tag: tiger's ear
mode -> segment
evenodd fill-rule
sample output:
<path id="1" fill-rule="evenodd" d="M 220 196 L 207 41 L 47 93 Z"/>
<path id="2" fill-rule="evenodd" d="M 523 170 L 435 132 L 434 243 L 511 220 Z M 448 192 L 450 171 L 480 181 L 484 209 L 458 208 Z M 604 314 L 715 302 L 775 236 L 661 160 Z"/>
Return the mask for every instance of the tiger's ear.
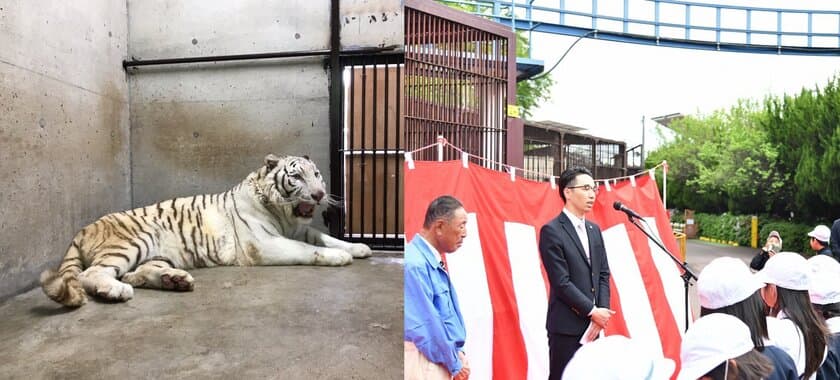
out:
<path id="1" fill-rule="evenodd" d="M 276 167 L 279 162 L 281 159 L 273 154 L 269 154 L 265 157 L 264 161 L 265 165 L 269 171 Z"/>
<path id="2" fill-rule="evenodd" d="M 311 161 L 310 157 L 307 155 L 305 155 L 301 156 L 307 160 Z"/>

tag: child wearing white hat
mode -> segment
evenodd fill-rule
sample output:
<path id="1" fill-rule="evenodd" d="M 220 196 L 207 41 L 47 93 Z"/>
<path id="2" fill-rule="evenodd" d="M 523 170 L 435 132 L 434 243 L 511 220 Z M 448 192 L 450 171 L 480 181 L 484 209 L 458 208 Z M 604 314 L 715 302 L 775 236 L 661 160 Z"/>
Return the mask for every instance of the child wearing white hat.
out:
<path id="1" fill-rule="evenodd" d="M 643 380 L 668 380 L 674 372 L 675 366 L 673 360 L 656 355 L 638 343 L 624 336 L 618 335 L 613 335 L 598 339 L 581 347 L 576 352 L 565 368 L 562 376 L 563 380 L 587 380 L 591 379 L 608 380 L 634 379 Z"/>
<path id="2" fill-rule="evenodd" d="M 831 232 L 828 226 L 822 225 L 818 225 L 812 231 L 807 234 L 810 238 L 809 242 L 811 249 L 815 251 L 817 255 L 825 255 L 829 257 L 834 257 L 829 245 Z"/>
<path id="3" fill-rule="evenodd" d="M 769 337 L 792 357 L 802 378 L 815 379 L 817 371 L 821 365 L 827 352 L 828 330 L 822 318 L 818 316 L 811 305 L 808 289 L 810 285 L 811 269 L 806 259 L 797 253 L 791 252 L 781 252 L 768 259 L 764 268 L 756 274 L 757 278 L 766 284 L 760 293 L 770 310 L 767 320 Z"/>
<path id="4" fill-rule="evenodd" d="M 754 349 L 749 328 L 739 319 L 731 315 L 719 313 L 714 313 L 702 317 L 694 322 L 684 336 L 681 349 L 681 359 L 682 367 L 677 380 L 695 380 L 709 377 L 715 379 L 764 379 L 772 372 L 772 365 L 769 360 Z"/>
<path id="5" fill-rule="evenodd" d="M 765 286 L 750 271 L 746 264 L 741 260 L 730 257 L 721 257 L 713 260 L 706 266 L 700 274 L 697 283 L 697 291 L 701 308 L 701 316 L 716 313 L 722 313 L 734 316 L 742 321 L 749 329 L 754 348 L 765 356 L 773 365 L 773 372 L 765 379 L 770 380 L 777 380 L 798 379 L 799 373 L 791 356 L 779 347 L 774 346 L 768 335 L 767 319 L 764 313 L 765 305 L 758 291 Z"/>
<path id="6" fill-rule="evenodd" d="M 823 317 L 830 332 L 827 356 L 817 374 L 817 379 L 840 379 L 840 263 L 828 256 L 818 255 L 807 260 L 813 270 L 809 292 L 810 299 L 817 313 Z"/>

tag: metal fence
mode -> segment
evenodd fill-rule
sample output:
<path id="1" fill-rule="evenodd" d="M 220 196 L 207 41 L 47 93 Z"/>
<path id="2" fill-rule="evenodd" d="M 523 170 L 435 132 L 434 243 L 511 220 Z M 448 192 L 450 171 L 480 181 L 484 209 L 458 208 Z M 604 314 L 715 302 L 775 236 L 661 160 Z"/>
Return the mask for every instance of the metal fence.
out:
<path id="1" fill-rule="evenodd" d="M 489 167 L 488 160 L 506 162 L 506 107 L 508 96 L 509 39 L 477 26 L 476 20 L 484 23 L 488 21 L 429 2 L 407 1 L 405 11 L 405 110 L 406 150 L 413 150 L 434 143 L 439 135 L 443 136 L 452 144 L 475 156 L 487 159 L 476 162 Z M 435 150 L 421 151 L 414 157 L 419 160 L 437 160 Z M 446 149 L 443 159 L 457 159 L 457 153 L 452 149 Z"/>
<path id="2" fill-rule="evenodd" d="M 343 110 L 343 148 L 336 159 L 343 161 L 344 195 L 343 236 L 347 241 L 363 242 L 376 249 L 400 249 L 403 244 L 403 160 L 404 128 L 401 122 L 404 108 L 402 92 L 404 80 L 403 57 L 400 53 L 392 55 L 344 57 L 342 106 Z"/>
<path id="3" fill-rule="evenodd" d="M 582 166 L 590 169 L 596 179 L 612 178 L 626 175 L 627 171 L 625 155 L 625 143 L 596 137 L 579 133 L 582 129 L 557 123 L 535 122 L 528 122 L 525 127 L 524 148 L 524 161 L 525 177 L 534 180 L 545 180 L 551 175 L 558 176 L 567 168 L 578 166 Z"/>

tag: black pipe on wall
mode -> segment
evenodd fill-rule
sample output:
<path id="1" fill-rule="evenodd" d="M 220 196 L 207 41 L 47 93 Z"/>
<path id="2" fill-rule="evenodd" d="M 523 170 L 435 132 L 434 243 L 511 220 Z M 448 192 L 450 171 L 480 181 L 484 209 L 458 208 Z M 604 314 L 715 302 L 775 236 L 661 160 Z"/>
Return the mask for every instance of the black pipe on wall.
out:
<path id="1" fill-rule="evenodd" d="M 330 56 L 330 62 L 335 49 L 338 56 L 346 56 L 375 54 L 393 50 L 397 47 L 395 46 L 388 46 L 384 47 L 362 48 L 342 50 L 338 47 L 329 49 L 299 51 L 258 53 L 230 55 L 172 58 L 143 60 L 139 59 L 125 60 L 122 63 L 123 68 L 158 65 L 213 62 L 240 60 L 251 60 L 285 58 L 293 58 L 313 56 Z"/>

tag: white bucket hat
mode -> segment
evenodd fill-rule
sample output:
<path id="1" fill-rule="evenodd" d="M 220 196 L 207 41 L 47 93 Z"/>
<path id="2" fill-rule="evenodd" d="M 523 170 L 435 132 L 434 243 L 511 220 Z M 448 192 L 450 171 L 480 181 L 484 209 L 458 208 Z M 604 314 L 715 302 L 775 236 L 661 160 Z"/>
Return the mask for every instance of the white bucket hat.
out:
<path id="1" fill-rule="evenodd" d="M 806 259 L 798 253 L 792 252 L 780 252 L 769 258 L 762 270 L 756 273 L 757 279 L 767 284 L 773 284 L 780 287 L 792 290 L 809 290 L 810 277 L 811 269 Z"/>
<path id="2" fill-rule="evenodd" d="M 701 272 L 697 281 L 697 291 L 701 307 L 709 309 L 717 309 L 743 301 L 763 287 L 764 283 L 758 280 L 743 261 L 730 257 L 720 257 L 711 261 Z"/>
<path id="3" fill-rule="evenodd" d="M 591 379 L 612 380 L 628 379 L 651 380 L 668 380 L 676 368 L 673 360 L 656 355 L 639 343 L 621 335 L 613 335 L 598 339 L 593 342 L 583 345 L 574 355 L 566 367 L 561 378 L 565 380 L 587 380 Z"/>
<path id="4" fill-rule="evenodd" d="M 833 258 L 826 255 L 815 255 L 807 260 L 812 271 L 811 276 L 811 284 L 809 290 L 810 299 L 813 304 L 826 305 L 840 302 L 840 264 Z"/>
<path id="5" fill-rule="evenodd" d="M 682 368 L 678 376 L 677 380 L 695 380 L 706 374 L 721 364 L 730 359 L 736 358 L 748 352 L 754 348 L 750 333 L 749 327 L 736 317 L 727 314 L 713 313 L 696 320 L 686 333 L 683 339 L 681 350 L 681 358 Z"/>
<path id="6" fill-rule="evenodd" d="M 840 277 L 833 273 L 825 272 L 812 273 L 811 283 L 809 291 L 809 296 L 812 304 L 827 305 L 840 302 Z"/>
<path id="7" fill-rule="evenodd" d="M 840 277 L 840 262 L 833 258 L 827 255 L 815 255 L 806 260 L 811 268 L 812 272 L 817 273 L 833 273 Z"/>

